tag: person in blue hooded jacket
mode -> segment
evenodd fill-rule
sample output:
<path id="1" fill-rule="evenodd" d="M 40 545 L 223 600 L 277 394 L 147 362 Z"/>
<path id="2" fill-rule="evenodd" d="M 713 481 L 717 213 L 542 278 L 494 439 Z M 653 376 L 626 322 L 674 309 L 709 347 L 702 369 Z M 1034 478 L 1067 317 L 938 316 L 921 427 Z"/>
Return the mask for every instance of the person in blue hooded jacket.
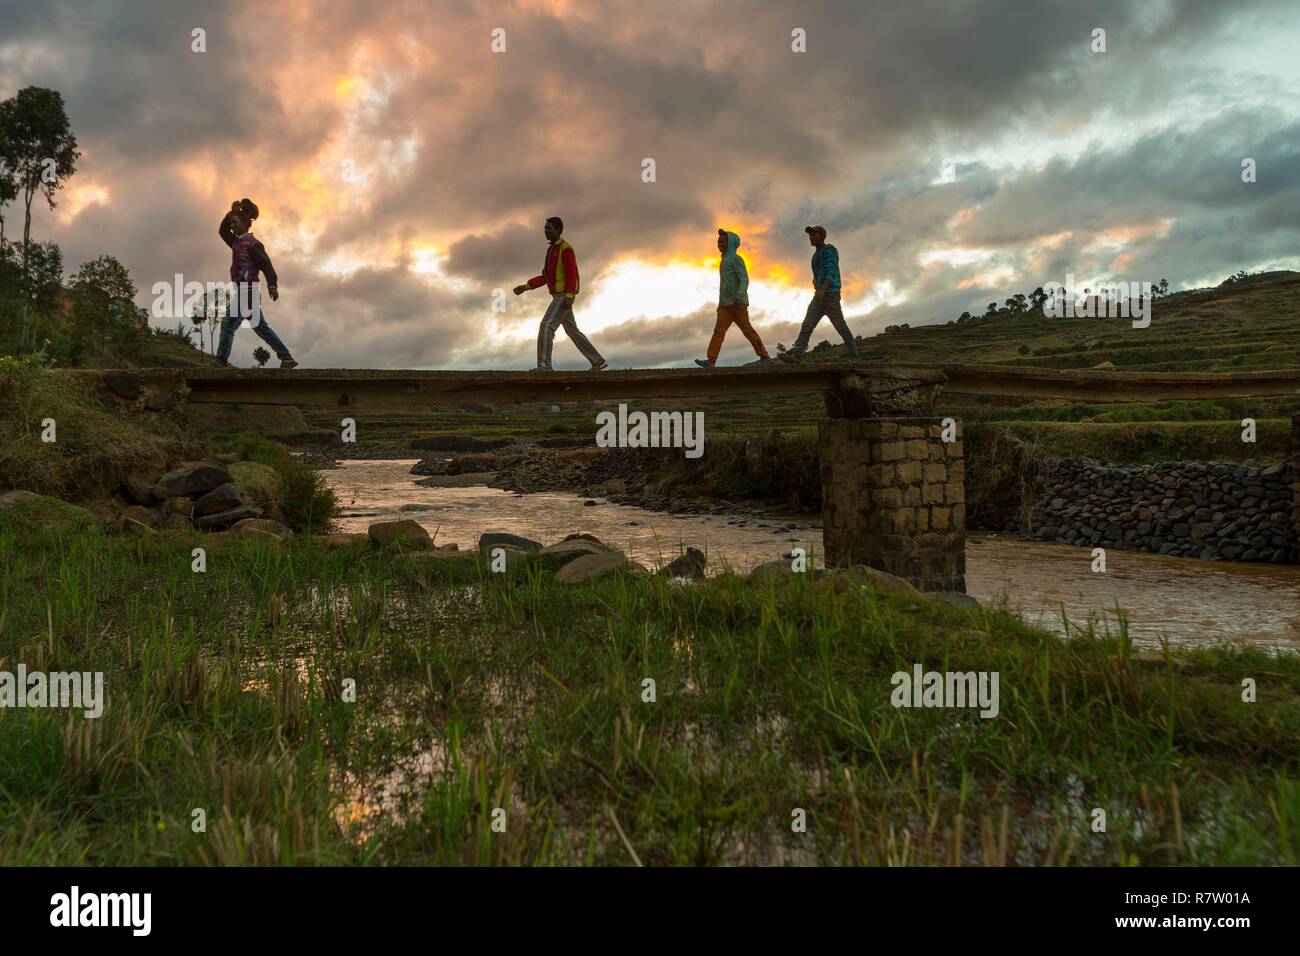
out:
<path id="1" fill-rule="evenodd" d="M 784 361 L 795 362 L 807 351 L 811 335 L 823 317 L 827 317 L 844 342 L 853 359 L 859 358 L 858 345 L 843 316 L 841 304 L 841 282 L 838 252 L 835 246 L 826 243 L 826 230 L 821 225 L 805 226 L 810 244 L 815 250 L 811 261 L 815 299 L 810 302 L 797 339 L 792 349 L 780 355 Z"/>
<path id="2" fill-rule="evenodd" d="M 736 234 L 719 228 L 717 246 L 722 255 L 719 268 L 720 286 L 716 323 L 707 351 L 707 359 L 695 359 L 696 364 L 703 368 L 714 367 L 727 331 L 733 323 L 738 326 L 755 351 L 761 363 L 769 362 L 770 358 L 758 334 L 749 321 L 747 289 L 749 280 L 744 260 L 738 253 L 741 238 Z"/>

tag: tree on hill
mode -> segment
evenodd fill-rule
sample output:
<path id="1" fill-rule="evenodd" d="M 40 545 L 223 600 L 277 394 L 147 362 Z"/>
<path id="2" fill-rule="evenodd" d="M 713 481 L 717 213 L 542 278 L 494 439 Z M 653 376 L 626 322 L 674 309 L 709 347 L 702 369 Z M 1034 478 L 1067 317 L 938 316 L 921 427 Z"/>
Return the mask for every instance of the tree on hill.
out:
<path id="1" fill-rule="evenodd" d="M 133 300 L 136 293 L 136 287 L 127 269 L 112 256 L 104 255 L 84 264 L 72 277 L 74 293 L 74 315 L 78 324 L 86 329 L 97 329 L 100 333 L 100 359 L 102 364 L 109 339 L 126 343 L 139 331 L 135 321 Z"/>
<path id="2" fill-rule="evenodd" d="M 223 288 L 219 286 L 213 289 L 211 298 L 205 291 L 200 297 L 191 312 L 191 319 L 198 327 L 200 343 L 200 349 L 215 354 L 219 322 L 227 314 L 228 306 L 227 297 Z"/>
<path id="3" fill-rule="evenodd" d="M 63 278 L 63 265 L 61 251 L 56 242 L 31 242 L 29 250 L 29 272 L 26 284 L 26 292 L 36 310 L 40 313 L 47 313 L 57 304 Z"/>
<path id="4" fill-rule="evenodd" d="M 0 102 L 0 248 L 5 247 L 5 223 L 4 208 L 17 198 L 17 182 L 14 174 L 3 154 L 4 144 L 4 137 L 3 130 L 5 122 L 4 116 L 6 105 L 9 101 Z"/>
<path id="5" fill-rule="evenodd" d="M 27 275 L 29 263 L 28 248 L 31 230 L 31 204 L 38 192 L 43 196 L 52 211 L 56 206 L 54 195 L 74 172 L 80 153 L 67 116 L 62 96 L 58 91 L 37 87 L 26 87 L 0 105 L 0 154 L 23 200 L 25 212 L 23 239 L 23 274 Z"/>
<path id="6" fill-rule="evenodd" d="M 253 356 L 259 367 L 265 367 L 266 363 L 270 360 L 271 355 L 266 348 L 259 346 L 253 351 Z"/>
<path id="7" fill-rule="evenodd" d="M 996 315 L 998 310 L 996 302 L 989 302 L 985 315 L 986 317 Z"/>

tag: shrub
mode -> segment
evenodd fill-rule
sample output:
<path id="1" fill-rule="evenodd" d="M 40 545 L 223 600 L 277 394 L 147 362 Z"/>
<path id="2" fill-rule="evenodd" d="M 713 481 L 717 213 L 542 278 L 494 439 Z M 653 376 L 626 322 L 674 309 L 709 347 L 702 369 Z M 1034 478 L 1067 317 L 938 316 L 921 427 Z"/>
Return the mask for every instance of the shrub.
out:
<path id="1" fill-rule="evenodd" d="M 241 461 L 249 461 L 269 466 L 275 470 L 279 480 L 278 503 L 287 525 L 295 531 L 309 533 L 320 533 L 328 530 L 338 511 L 338 502 L 335 493 L 328 486 L 319 470 L 290 455 L 284 446 L 256 434 L 240 434 L 226 441 L 225 456 Z"/>

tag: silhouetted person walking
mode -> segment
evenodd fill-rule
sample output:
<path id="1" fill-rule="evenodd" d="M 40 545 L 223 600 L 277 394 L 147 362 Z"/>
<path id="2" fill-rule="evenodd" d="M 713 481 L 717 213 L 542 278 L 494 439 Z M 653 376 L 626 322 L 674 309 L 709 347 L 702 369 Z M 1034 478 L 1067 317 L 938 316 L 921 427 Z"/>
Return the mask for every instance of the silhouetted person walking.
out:
<path id="1" fill-rule="evenodd" d="M 298 365 L 285 345 L 266 321 L 260 302 L 259 273 L 266 275 L 267 291 L 273 301 L 278 300 L 278 277 L 263 245 L 250 231 L 252 222 L 260 214 L 256 205 L 247 198 L 234 202 L 219 227 L 219 235 L 232 251 L 230 278 L 236 287 L 223 320 L 216 359 L 223 365 L 227 365 L 236 332 L 245 318 L 249 319 L 253 330 L 277 355 L 282 369 L 291 369 Z"/>
<path id="2" fill-rule="evenodd" d="M 797 339 L 791 351 L 783 354 L 781 358 L 786 361 L 797 361 L 807 351 L 811 335 L 823 316 L 829 318 L 834 328 L 840 335 L 853 358 L 859 358 L 859 351 L 856 340 L 844 320 L 841 303 L 841 282 L 838 251 L 835 246 L 826 243 L 826 229 L 821 226 L 806 226 L 805 230 L 815 251 L 811 260 L 814 289 L 814 299 L 809 305 Z"/>
<path id="3" fill-rule="evenodd" d="M 573 301 L 579 290 L 579 275 L 573 246 L 562 238 L 563 222 L 559 217 L 549 217 L 544 226 L 544 234 L 549 244 L 542 273 L 513 289 L 516 296 L 545 284 L 553 298 L 540 324 L 537 345 L 537 370 L 552 370 L 553 341 L 556 329 L 561 326 L 590 364 L 593 371 L 605 368 L 607 363 L 591 342 L 577 327 L 573 312 Z"/>
<path id="4" fill-rule="evenodd" d="M 738 326 L 757 354 L 761 363 L 769 363 L 770 359 L 758 333 L 753 329 L 749 319 L 747 290 L 749 281 L 744 259 L 737 253 L 741 241 L 737 234 L 719 228 L 717 243 L 718 248 L 722 255 L 720 262 L 720 290 L 715 327 L 708 346 L 706 359 L 696 359 L 695 363 L 704 368 L 714 367 L 727 331 L 733 323 Z"/>

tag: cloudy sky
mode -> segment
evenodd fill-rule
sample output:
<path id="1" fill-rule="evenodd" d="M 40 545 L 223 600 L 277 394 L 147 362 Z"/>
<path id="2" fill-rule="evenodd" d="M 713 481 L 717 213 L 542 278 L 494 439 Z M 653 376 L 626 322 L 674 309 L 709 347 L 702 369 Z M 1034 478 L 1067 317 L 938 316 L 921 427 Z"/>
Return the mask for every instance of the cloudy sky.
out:
<path id="1" fill-rule="evenodd" d="M 0 0 L 0 98 L 31 84 L 60 90 L 84 154 L 55 211 L 35 211 L 33 234 L 60 242 L 68 268 L 106 252 L 128 265 L 148 307 L 154 282 L 224 280 L 230 255 L 215 230 L 232 199 L 249 195 L 263 210 L 256 227 L 279 271 L 281 297 L 266 314 L 304 366 L 518 368 L 533 365 L 537 321 L 547 302 L 544 289 L 494 307 L 495 295 L 541 270 L 544 218 L 562 215 L 583 276 L 576 317 L 614 366 L 678 365 L 704 353 L 717 300 L 717 227 L 739 232 L 751 275 L 751 318 L 770 349 L 793 341 L 811 290 L 805 224 L 822 223 L 841 252 L 846 317 L 859 335 L 899 322 L 941 322 L 1073 273 L 1095 279 L 1168 280 L 1175 289 L 1212 284 L 1238 269 L 1300 268 L 1300 7 L 1292 0 L 915 0 L 901 2 L 708 2 L 291 0 L 137 3 L 122 0 Z M 722 362 L 748 360 L 744 338 L 732 331 Z M 556 367 L 586 365 L 559 333 Z M 241 333 L 233 360 L 249 365 L 256 338 Z M 1242 183 L 1242 159 L 1256 160 L 1257 182 Z M 1105 29 L 1106 52 L 1091 52 L 1096 28 Z M 206 52 L 194 52 L 193 30 L 205 30 Z M 643 160 L 654 159 L 655 182 L 643 182 Z M 806 35 L 806 53 L 792 50 L 796 29 Z M 492 51 L 495 29 L 504 31 L 505 52 Z"/>

